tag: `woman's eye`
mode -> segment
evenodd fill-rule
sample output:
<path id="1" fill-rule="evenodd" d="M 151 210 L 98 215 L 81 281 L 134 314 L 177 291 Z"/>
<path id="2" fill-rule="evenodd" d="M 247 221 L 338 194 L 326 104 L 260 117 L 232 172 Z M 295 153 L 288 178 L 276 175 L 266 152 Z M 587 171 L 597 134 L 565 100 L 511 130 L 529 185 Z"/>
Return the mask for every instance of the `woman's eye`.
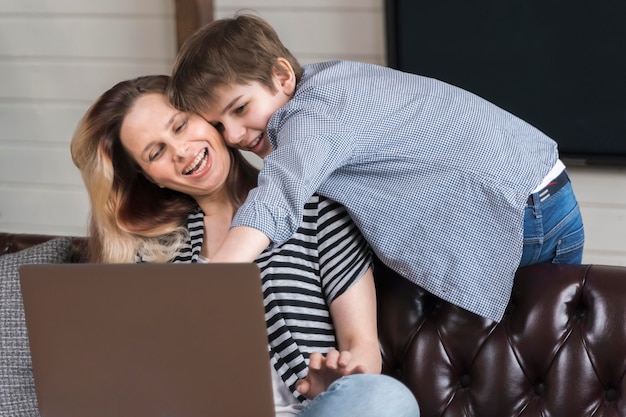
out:
<path id="1" fill-rule="evenodd" d="M 151 162 L 155 160 L 162 154 L 163 150 L 163 146 L 158 146 L 156 149 L 149 154 L 149 161 L 151 161 Z"/>
<path id="2" fill-rule="evenodd" d="M 236 114 L 240 114 L 244 112 L 245 110 L 246 105 L 245 104 L 243 105 L 238 107 L 234 109 L 234 113 Z"/>

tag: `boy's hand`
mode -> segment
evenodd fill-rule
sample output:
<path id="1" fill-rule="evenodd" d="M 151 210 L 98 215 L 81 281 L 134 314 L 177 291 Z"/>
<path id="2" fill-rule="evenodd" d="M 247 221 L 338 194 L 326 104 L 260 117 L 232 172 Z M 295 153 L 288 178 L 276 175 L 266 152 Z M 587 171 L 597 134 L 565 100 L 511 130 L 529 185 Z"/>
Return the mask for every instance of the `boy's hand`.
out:
<path id="1" fill-rule="evenodd" d="M 307 377 L 298 381 L 296 385 L 297 390 L 307 398 L 312 399 L 321 393 L 327 390 L 330 384 L 342 376 L 361 373 L 365 373 L 365 368 L 360 365 L 350 367 L 351 354 L 347 351 L 340 352 L 333 349 L 326 354 L 325 356 L 317 352 L 311 354 L 309 362 L 309 368 Z"/>

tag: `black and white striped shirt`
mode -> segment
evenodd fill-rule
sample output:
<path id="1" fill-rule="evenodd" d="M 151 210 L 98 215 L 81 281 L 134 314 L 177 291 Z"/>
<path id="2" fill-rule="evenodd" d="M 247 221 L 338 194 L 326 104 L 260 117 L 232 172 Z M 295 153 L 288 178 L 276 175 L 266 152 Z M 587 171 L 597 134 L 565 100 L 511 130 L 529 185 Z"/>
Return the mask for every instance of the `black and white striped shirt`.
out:
<path id="1" fill-rule="evenodd" d="M 309 356 L 313 351 L 324 353 L 337 346 L 334 329 L 328 306 L 361 277 L 371 264 L 371 253 L 366 242 L 344 208 L 334 201 L 314 195 L 304 207 L 303 220 L 295 235 L 279 247 L 264 252 L 255 260 L 261 271 L 271 364 L 292 393 L 300 400 L 305 400 L 294 388 L 297 380 L 306 376 Z M 203 239 L 203 213 L 199 210 L 188 217 L 190 239 L 173 262 L 198 262 Z"/>

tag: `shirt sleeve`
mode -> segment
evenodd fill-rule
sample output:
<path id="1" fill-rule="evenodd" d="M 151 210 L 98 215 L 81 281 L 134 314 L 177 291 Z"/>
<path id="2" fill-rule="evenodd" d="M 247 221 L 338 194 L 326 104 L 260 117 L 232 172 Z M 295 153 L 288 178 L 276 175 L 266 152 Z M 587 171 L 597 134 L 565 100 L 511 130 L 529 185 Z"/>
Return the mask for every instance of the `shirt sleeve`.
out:
<path id="1" fill-rule="evenodd" d="M 296 115 L 288 114 L 279 119 L 277 129 L 267 131 L 276 133 L 276 147 L 264 160 L 264 164 L 259 176 L 258 186 L 250 192 L 246 200 L 237 212 L 233 220 L 232 226 L 247 226 L 260 230 L 269 238 L 273 246 L 281 245 L 296 232 L 302 218 L 304 205 L 330 175 L 349 161 L 353 148 L 353 134 L 332 117 L 321 113 L 302 110 Z"/>
<path id="2" fill-rule="evenodd" d="M 371 249 L 343 206 L 329 199 L 321 198 L 319 205 L 318 234 L 318 245 L 321 282 L 328 304 L 345 292 L 351 286 L 358 281 L 371 265 L 372 260 Z"/>

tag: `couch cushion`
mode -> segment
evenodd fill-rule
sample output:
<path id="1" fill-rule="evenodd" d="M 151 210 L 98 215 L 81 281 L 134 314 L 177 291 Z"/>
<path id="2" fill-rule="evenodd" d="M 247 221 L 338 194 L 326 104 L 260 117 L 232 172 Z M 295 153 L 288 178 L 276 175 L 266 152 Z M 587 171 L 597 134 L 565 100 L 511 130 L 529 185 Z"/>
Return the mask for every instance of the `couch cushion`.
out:
<path id="1" fill-rule="evenodd" d="M 19 267 L 24 264 L 61 263 L 69 262 L 70 256 L 71 239 L 67 237 L 60 237 L 18 252 L 11 254 L 0 256 L 0 417 L 35 417 L 39 416 L 34 386 L 29 346 L 25 322 L 19 279 Z"/>

